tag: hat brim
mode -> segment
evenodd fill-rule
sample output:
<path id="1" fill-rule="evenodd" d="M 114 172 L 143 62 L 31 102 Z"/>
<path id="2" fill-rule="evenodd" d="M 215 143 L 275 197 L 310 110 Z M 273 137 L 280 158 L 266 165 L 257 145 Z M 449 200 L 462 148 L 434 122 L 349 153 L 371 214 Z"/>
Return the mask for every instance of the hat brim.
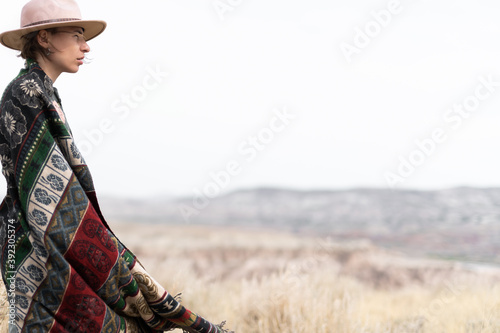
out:
<path id="1" fill-rule="evenodd" d="M 9 48 L 20 51 L 23 45 L 22 36 L 35 31 L 59 27 L 74 26 L 84 28 L 84 35 L 87 41 L 96 37 L 104 31 L 107 25 L 106 21 L 96 20 L 71 20 L 71 21 L 47 23 L 9 31 L 0 34 L 0 43 Z"/>

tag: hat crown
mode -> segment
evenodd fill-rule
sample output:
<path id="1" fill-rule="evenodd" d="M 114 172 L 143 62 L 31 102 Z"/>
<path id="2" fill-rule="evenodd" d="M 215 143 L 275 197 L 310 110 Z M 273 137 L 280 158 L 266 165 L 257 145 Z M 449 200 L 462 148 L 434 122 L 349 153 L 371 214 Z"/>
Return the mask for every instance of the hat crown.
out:
<path id="1" fill-rule="evenodd" d="M 80 10 L 77 3 L 73 0 L 32 0 L 23 7 L 21 15 L 21 28 L 43 23 L 62 21 L 82 20 L 82 19 Z"/>

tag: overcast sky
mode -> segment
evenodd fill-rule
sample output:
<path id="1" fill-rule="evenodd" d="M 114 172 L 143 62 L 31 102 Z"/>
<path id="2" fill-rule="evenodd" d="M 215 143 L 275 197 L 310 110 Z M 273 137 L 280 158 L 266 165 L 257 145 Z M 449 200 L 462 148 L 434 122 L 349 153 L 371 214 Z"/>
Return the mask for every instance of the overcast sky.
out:
<path id="1" fill-rule="evenodd" d="M 157 195 L 194 195 L 198 193 L 218 194 L 242 188 L 272 186 L 300 189 L 341 189 L 359 187 L 436 189 L 460 186 L 500 187 L 500 160 L 497 156 L 500 144 L 500 4 L 492 0 L 466 1 L 387 0 L 379 1 L 351 0 L 266 0 L 178 0 L 108 1 L 86 0 L 79 3 L 85 19 L 106 19 L 108 27 L 105 33 L 90 42 L 92 63 L 83 66 L 78 74 L 63 74 L 56 83 L 75 137 L 92 171 L 98 194 L 128 197 L 147 197 Z M 24 64 L 15 51 L 1 48 L 0 86 L 4 88 Z M 3 2 L 0 12 L 0 31 L 17 28 L 23 0 Z"/>

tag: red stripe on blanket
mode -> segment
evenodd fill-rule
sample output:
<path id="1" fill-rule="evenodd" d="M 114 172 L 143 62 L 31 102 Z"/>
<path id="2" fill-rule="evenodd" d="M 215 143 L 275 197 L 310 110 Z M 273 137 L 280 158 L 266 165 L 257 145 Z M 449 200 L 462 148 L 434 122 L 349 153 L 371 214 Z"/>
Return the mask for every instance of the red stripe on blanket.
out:
<path id="1" fill-rule="evenodd" d="M 70 280 L 66 289 L 63 301 L 55 316 L 54 324 L 49 333 L 69 332 L 76 333 L 96 333 L 100 332 L 106 313 L 106 305 L 74 270 L 75 269 L 71 269 Z"/>
<path id="2" fill-rule="evenodd" d="M 111 269 L 115 264 L 119 255 L 117 248 L 111 239 L 108 230 L 104 225 L 91 205 L 89 207 L 74 237 L 71 245 L 65 255 L 66 259 L 70 264 L 93 290 L 97 291 L 105 283 L 109 276 Z"/>

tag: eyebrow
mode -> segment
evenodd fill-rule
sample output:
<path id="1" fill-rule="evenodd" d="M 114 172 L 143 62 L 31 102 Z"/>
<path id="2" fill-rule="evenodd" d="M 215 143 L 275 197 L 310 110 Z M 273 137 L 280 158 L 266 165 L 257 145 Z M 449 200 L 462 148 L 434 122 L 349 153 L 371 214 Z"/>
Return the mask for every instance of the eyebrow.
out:
<path id="1" fill-rule="evenodd" d="M 84 29 L 82 28 L 76 28 L 72 30 L 66 30 L 66 32 L 73 32 L 82 34 L 84 33 Z M 63 31 L 65 30 L 61 30 L 59 31 Z"/>

